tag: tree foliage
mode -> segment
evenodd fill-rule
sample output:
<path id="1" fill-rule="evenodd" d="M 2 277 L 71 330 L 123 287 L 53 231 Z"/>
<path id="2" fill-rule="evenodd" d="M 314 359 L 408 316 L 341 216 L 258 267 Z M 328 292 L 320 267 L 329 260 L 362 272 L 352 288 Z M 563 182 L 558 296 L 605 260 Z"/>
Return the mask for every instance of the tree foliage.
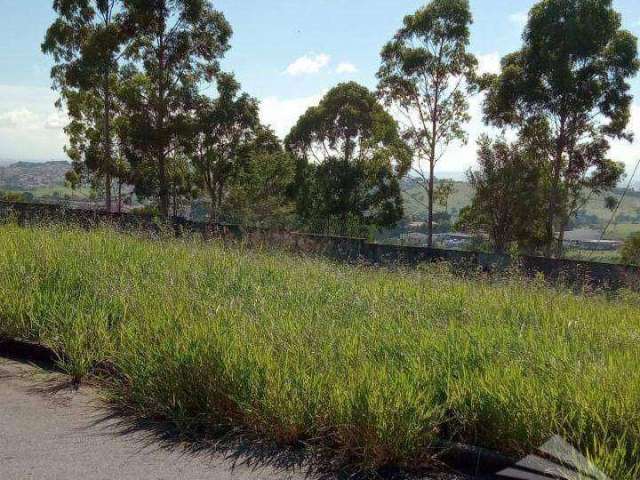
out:
<path id="1" fill-rule="evenodd" d="M 170 194 L 172 187 L 170 180 L 170 161 L 180 154 L 183 147 L 190 142 L 189 118 L 198 101 L 201 82 L 210 82 L 219 71 L 219 60 L 226 51 L 232 31 L 230 26 L 221 13 L 214 9 L 209 0 L 124 0 L 127 15 L 126 24 L 127 31 L 132 34 L 132 41 L 127 51 L 132 62 L 128 70 L 124 97 L 128 115 L 131 119 L 128 139 L 130 164 L 140 172 L 147 172 L 147 193 L 155 193 L 159 199 L 160 212 L 166 216 L 169 212 Z"/>
<path id="2" fill-rule="evenodd" d="M 394 226 L 404 214 L 400 181 L 412 168 L 428 210 L 428 243 L 432 245 L 435 205 L 443 206 L 446 216 L 454 185 L 450 182 L 435 183 L 435 168 L 451 144 L 467 142 L 469 97 L 485 89 L 484 116 L 487 123 L 504 131 L 498 140 L 482 137 L 478 150 L 479 167 L 468 174 L 476 193 L 472 205 L 463 212 L 461 224 L 488 233 L 496 250 L 504 251 L 514 244 L 525 250 L 538 250 L 541 244 L 560 253 L 565 229 L 590 196 L 612 190 L 623 174 L 623 167 L 609 158 L 610 140 L 632 140 L 628 127 L 632 100 L 629 81 L 640 69 L 636 38 L 621 27 L 620 15 L 612 8 L 612 0 L 540 0 L 530 11 L 521 49 L 503 58 L 500 75 L 477 76 L 477 59 L 468 52 L 472 19 L 468 0 L 434 0 L 405 18 L 402 27 L 382 50 L 377 96 L 356 82 L 339 84 L 298 120 L 283 144 L 271 130 L 260 124 L 258 100 L 243 92 L 232 74 L 222 72 L 219 62 L 229 47 L 232 28 L 210 0 L 52 0 L 56 18 L 48 30 L 41 50 L 53 57 L 52 81 L 69 116 L 67 153 L 74 163 L 74 172 L 66 178 L 71 186 L 89 183 L 105 193 L 107 208 L 111 209 L 112 182 L 117 179 L 118 205 L 122 205 L 123 186 L 130 183 L 139 199 L 157 202 L 159 214 L 176 214 L 199 195 L 210 198 L 210 219 L 274 224 L 273 218 L 289 218 L 294 210 L 306 225 L 336 222 L 344 232 L 349 223 L 365 228 Z M 514 142 L 507 142 L 507 133 L 516 133 Z M 391 113 L 402 119 L 401 128 Z"/>
<path id="3" fill-rule="evenodd" d="M 127 36 L 123 28 L 123 0 L 54 0 L 53 7 L 57 17 L 47 31 L 42 47 L 44 53 L 52 55 L 55 63 L 51 73 L 54 85 L 61 95 L 59 106 L 66 104 L 71 123 L 67 130 L 70 141 L 68 152 L 79 172 L 84 170 L 104 179 L 107 210 L 111 210 L 111 185 L 114 172 L 114 156 L 113 147 L 115 132 L 113 125 L 117 112 L 113 98 L 115 86 L 118 81 L 119 66 Z"/>
<path id="4" fill-rule="evenodd" d="M 634 234 L 625 241 L 621 253 L 621 259 L 624 264 L 640 266 L 640 234 Z"/>
<path id="5" fill-rule="evenodd" d="M 310 108 L 299 120 L 290 133 L 285 142 L 288 149 L 297 158 L 299 191 L 298 196 L 298 211 L 304 218 L 341 219 L 353 218 L 367 224 L 385 226 L 394 224 L 401 218 L 403 211 L 399 180 L 408 172 L 411 161 L 410 150 L 400 137 L 396 121 L 386 112 L 371 92 L 361 85 L 352 82 L 339 85 L 326 94 L 319 106 Z"/>
<path id="6" fill-rule="evenodd" d="M 552 245 L 555 228 L 560 231 L 556 252 L 561 250 L 564 231 L 570 219 L 581 207 L 590 192 L 599 193 L 615 186 L 623 172 L 622 167 L 608 158 L 609 139 L 632 139 L 626 128 L 629 122 L 631 101 L 629 81 L 639 70 L 637 39 L 629 32 L 622 29 L 620 15 L 613 9 L 611 0 L 542 0 L 532 8 L 523 36 L 523 48 L 503 58 L 501 74 L 489 80 L 484 112 L 488 122 L 499 127 L 514 127 L 523 135 L 544 130 L 549 148 L 545 161 L 549 185 L 546 232 L 548 245 Z"/>
<path id="7" fill-rule="evenodd" d="M 445 214 L 448 214 L 449 198 L 455 193 L 456 189 L 455 182 L 449 179 L 444 179 L 439 181 L 435 188 L 434 194 L 434 198 L 435 202 L 443 208 Z"/>
<path id="8" fill-rule="evenodd" d="M 486 232 L 494 249 L 504 253 L 513 244 L 521 250 L 532 251 L 540 247 L 544 239 L 544 175 L 543 170 L 537 160 L 537 148 L 532 144 L 525 144 L 518 142 L 511 144 L 504 139 L 492 140 L 487 136 L 483 136 L 478 142 L 478 167 L 468 172 L 468 179 L 474 190 L 473 203 L 461 213 L 459 224 L 461 228 Z"/>
<path id="9" fill-rule="evenodd" d="M 203 96 L 199 98 L 195 116 L 192 156 L 199 183 L 208 194 L 211 201 L 210 218 L 217 220 L 230 184 L 243 167 L 244 156 L 242 150 L 249 142 L 253 141 L 260 125 L 258 101 L 246 94 L 240 92 L 240 84 L 230 74 L 217 74 L 218 97 L 214 99 Z"/>
<path id="10" fill-rule="evenodd" d="M 428 221 L 429 247 L 432 243 L 435 185 L 434 169 L 450 144 L 457 141 L 465 142 L 467 137 L 463 127 L 469 119 L 468 108 L 468 98 L 473 91 L 477 61 L 467 50 L 470 40 L 470 27 L 472 19 L 468 0 L 433 0 L 414 14 L 404 18 L 404 25 L 382 51 L 382 65 L 378 73 L 380 94 L 388 106 L 397 108 L 402 114 L 406 123 L 403 133 L 405 139 L 411 146 L 416 156 L 414 171 L 426 193 L 429 216 Z"/>
<path id="11" fill-rule="evenodd" d="M 236 213 L 238 221 L 242 223 L 267 227 L 280 227 L 292 222 L 292 216 L 295 212 L 295 181 L 296 165 L 293 156 L 284 150 L 282 144 L 273 131 L 267 128 L 260 126 L 255 133 L 252 140 L 244 144 L 240 150 L 241 167 L 231 180 L 226 204 L 230 210 Z"/>

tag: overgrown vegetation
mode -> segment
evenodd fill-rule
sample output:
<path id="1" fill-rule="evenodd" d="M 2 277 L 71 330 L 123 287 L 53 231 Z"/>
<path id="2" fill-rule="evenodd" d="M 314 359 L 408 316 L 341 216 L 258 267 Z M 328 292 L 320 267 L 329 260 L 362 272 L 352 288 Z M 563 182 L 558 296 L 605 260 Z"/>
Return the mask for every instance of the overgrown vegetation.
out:
<path id="1" fill-rule="evenodd" d="M 544 206 L 541 186 L 543 181 L 538 162 L 538 145 L 534 142 L 527 144 L 510 144 L 503 139 L 493 141 L 485 135 L 478 141 L 478 170 L 468 172 L 470 185 L 474 190 L 474 198 L 471 205 L 462 210 L 459 221 L 460 229 L 487 231 L 493 249 L 498 252 L 506 252 L 510 245 L 515 244 L 520 251 L 535 251 L 544 245 Z"/>
<path id="2" fill-rule="evenodd" d="M 460 441 L 518 455 L 526 453 L 557 433 L 591 456 L 612 478 L 632 480 L 640 475 L 640 386 L 639 297 L 629 293 L 613 299 L 598 295 L 582 296 L 514 278 L 496 282 L 455 276 L 436 266 L 420 272 L 376 270 L 274 252 L 203 244 L 194 240 L 151 241 L 106 230 L 88 233 L 57 228 L 25 229 L 7 225 L 0 229 L 0 334 L 42 342 L 63 355 L 62 367 L 79 379 L 106 365 L 122 374 L 110 381 L 115 400 L 141 415 L 167 419 L 186 432 L 237 428 L 284 445 L 306 445 L 323 451 L 341 464 L 369 471 L 392 464 L 414 469 L 432 462 L 442 439 Z"/>
<path id="3" fill-rule="evenodd" d="M 625 242 L 622 249 L 621 256 L 623 263 L 631 265 L 640 265 L 640 233 L 635 233 L 628 238 Z"/>
<path id="4" fill-rule="evenodd" d="M 470 51 L 473 17 L 469 0 L 432 0 L 404 19 L 402 26 L 382 50 L 376 95 L 352 81 L 332 87 L 320 104 L 302 115 L 284 142 L 259 121 L 259 100 L 244 92 L 232 73 L 223 71 L 220 62 L 230 47 L 232 28 L 213 0 L 52 0 L 56 18 L 47 32 L 41 49 L 55 60 L 50 76 L 69 117 L 67 153 L 75 165 L 66 180 L 73 190 L 87 184 L 103 189 L 106 210 L 113 210 L 112 189 L 116 188 L 120 210 L 123 184 L 128 184 L 145 206 L 165 217 L 193 210 L 194 200 L 212 221 L 227 220 L 288 227 L 331 233 L 364 235 L 382 227 L 393 229 L 405 217 L 400 182 L 409 176 L 421 192 L 410 199 L 426 207 L 426 245 L 433 246 L 433 233 L 451 228 L 448 210 L 452 186 L 436 182 L 435 167 L 451 145 L 467 142 L 470 100 L 484 89 L 483 112 L 487 124 L 512 134 L 515 144 L 506 147 L 516 154 L 535 144 L 535 157 L 520 158 L 517 163 L 526 167 L 473 172 L 470 179 L 476 189 L 475 204 L 467 216 L 471 226 L 492 237 L 496 250 L 511 248 L 562 255 L 565 231 L 576 221 L 592 195 L 605 195 L 616 187 L 624 173 L 624 166 L 609 157 L 611 140 L 632 140 L 630 82 L 640 69 L 636 36 L 624 29 L 611 0 L 543 0 L 531 7 L 520 50 L 503 57 L 499 73 L 480 75 L 477 58 Z M 508 216 L 491 210 L 495 203 L 487 200 L 487 191 L 512 182 L 509 200 L 535 198 L 535 208 L 515 209 Z M 479 145 L 480 169 L 488 142 L 505 143 L 484 138 Z M 492 188 L 482 188 L 482 176 L 493 182 Z M 261 167 L 280 176 L 258 174 Z M 438 205 L 444 207 L 444 216 L 433 209 Z"/>

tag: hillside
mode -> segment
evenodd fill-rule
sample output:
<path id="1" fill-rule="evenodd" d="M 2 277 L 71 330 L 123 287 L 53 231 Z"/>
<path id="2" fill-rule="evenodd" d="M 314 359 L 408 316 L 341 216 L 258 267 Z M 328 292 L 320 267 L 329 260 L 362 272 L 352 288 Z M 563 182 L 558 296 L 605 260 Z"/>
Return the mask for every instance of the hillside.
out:
<path id="1" fill-rule="evenodd" d="M 634 190 L 627 194 L 619 210 L 615 224 L 610 228 L 608 238 L 613 239 L 623 239 L 640 230 L 640 191 Z M 605 198 L 609 195 L 619 199 L 623 193 L 623 189 L 618 189 L 607 195 L 595 195 L 587 203 L 577 220 L 577 226 L 588 226 L 602 229 L 609 221 L 612 214 L 605 206 Z M 406 216 L 412 219 L 423 219 L 427 217 L 427 212 L 424 191 L 412 179 L 407 179 L 403 183 Z M 455 217 L 461 209 L 470 204 L 473 196 L 473 190 L 468 182 L 455 181 L 455 190 L 449 201 L 448 208 L 449 213 Z M 438 206 L 435 211 L 443 211 L 442 207 Z"/>
<path id="2" fill-rule="evenodd" d="M 64 186 L 64 178 L 65 174 L 71 167 L 70 162 L 60 161 L 52 161 L 43 163 L 29 162 L 19 162 L 4 166 L 0 166 L 0 189 L 6 190 L 33 191 L 43 189 L 48 189 Z"/>

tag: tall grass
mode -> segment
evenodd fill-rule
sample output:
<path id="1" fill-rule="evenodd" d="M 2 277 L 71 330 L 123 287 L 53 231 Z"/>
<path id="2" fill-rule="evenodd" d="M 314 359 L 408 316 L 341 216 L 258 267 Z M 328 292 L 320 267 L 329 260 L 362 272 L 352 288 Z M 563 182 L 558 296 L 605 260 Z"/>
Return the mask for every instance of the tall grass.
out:
<path id="1" fill-rule="evenodd" d="M 118 400 L 142 415 L 165 418 L 184 430 L 238 428 L 285 445 L 303 442 L 329 451 L 342 462 L 367 470 L 392 465 L 414 468 L 431 462 L 441 440 L 461 441 L 517 455 L 526 453 L 557 433 L 588 454 L 616 480 L 640 476 L 640 314 L 637 297 L 582 296 L 515 279 L 497 284 L 473 278 L 461 278 L 438 267 L 418 272 L 379 270 L 335 264 L 327 261 L 191 241 L 149 241 L 104 230 L 90 233 L 52 228 L 24 230 L 10 225 L 0 227 L 0 334 L 42 342 L 62 354 L 64 368 L 78 380 L 98 366 L 108 364 L 120 373 L 116 389 Z"/>

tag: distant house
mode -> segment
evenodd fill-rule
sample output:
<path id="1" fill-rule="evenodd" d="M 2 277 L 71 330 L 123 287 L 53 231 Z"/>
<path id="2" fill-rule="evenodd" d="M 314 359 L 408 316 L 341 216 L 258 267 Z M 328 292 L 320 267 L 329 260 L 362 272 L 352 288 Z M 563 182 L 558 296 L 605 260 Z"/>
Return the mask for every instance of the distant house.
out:
<path id="1" fill-rule="evenodd" d="M 592 251 L 614 251 L 619 249 L 623 246 L 623 241 L 607 240 L 601 240 L 602 235 L 602 231 L 594 229 L 585 228 L 565 232 L 564 246 L 567 248 L 571 248 Z"/>
<path id="2" fill-rule="evenodd" d="M 408 224 L 408 230 L 412 232 L 416 232 L 427 229 L 429 227 L 428 226 L 427 222 L 412 222 Z"/>
<path id="3" fill-rule="evenodd" d="M 449 233 L 438 234 L 434 235 L 434 244 L 446 248 L 456 249 L 459 248 L 468 248 L 472 247 L 480 241 L 484 240 L 483 236 L 476 234 L 470 234 L 459 232 L 451 232 Z"/>
<path id="4" fill-rule="evenodd" d="M 481 236 L 470 234 L 455 232 L 450 233 L 434 234 L 433 239 L 434 245 L 443 248 L 457 249 L 458 248 L 467 248 L 471 247 L 479 241 L 484 240 Z M 428 246 L 428 235 L 420 232 L 412 232 L 405 235 L 403 235 L 401 239 L 402 243 L 413 246 Z"/>

